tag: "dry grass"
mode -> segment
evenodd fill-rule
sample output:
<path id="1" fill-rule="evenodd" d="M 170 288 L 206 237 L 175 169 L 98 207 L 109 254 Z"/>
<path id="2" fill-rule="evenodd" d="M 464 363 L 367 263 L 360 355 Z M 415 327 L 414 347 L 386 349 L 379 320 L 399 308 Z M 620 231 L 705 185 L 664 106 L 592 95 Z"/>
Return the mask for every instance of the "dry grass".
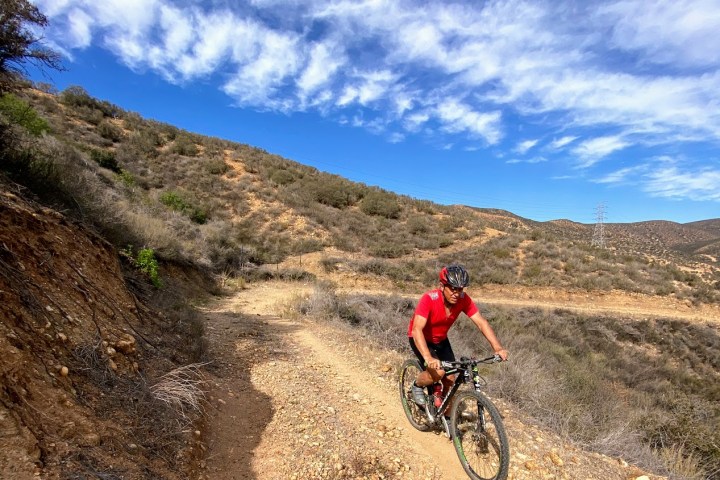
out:
<path id="1" fill-rule="evenodd" d="M 184 424 L 188 424 L 195 420 L 195 415 L 204 415 L 204 407 L 206 387 L 206 382 L 202 369 L 209 362 L 191 364 L 179 367 L 162 376 L 159 381 L 150 387 L 152 394 L 155 399 L 165 403 L 177 414 Z"/>
<path id="2" fill-rule="evenodd" d="M 720 419 L 720 410 L 711 406 L 718 396 L 715 386 L 720 380 L 720 372 L 716 369 L 718 333 L 673 320 L 639 321 L 602 317 L 586 317 L 562 311 L 546 312 L 535 309 L 482 308 L 512 354 L 512 360 L 491 371 L 490 393 L 507 400 L 548 428 L 586 448 L 624 458 L 649 470 L 674 479 L 694 479 L 713 472 L 717 459 L 712 446 L 719 438 L 712 428 Z M 364 338 L 376 345 L 402 353 L 408 353 L 406 329 L 414 304 L 403 298 L 336 294 L 331 284 L 321 284 L 309 297 L 298 299 L 294 311 L 312 318 L 341 323 L 347 327 L 362 330 Z M 482 355 L 487 344 L 470 322 L 460 319 L 450 334 L 456 355 Z M 646 345 L 653 345 L 656 353 L 648 355 Z"/>

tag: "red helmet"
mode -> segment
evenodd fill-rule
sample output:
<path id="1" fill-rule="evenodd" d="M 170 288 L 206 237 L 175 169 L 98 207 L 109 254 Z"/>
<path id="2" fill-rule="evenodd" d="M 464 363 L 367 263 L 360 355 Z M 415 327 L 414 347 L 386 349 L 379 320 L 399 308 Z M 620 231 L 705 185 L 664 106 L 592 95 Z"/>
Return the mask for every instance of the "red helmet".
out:
<path id="1" fill-rule="evenodd" d="M 444 285 L 449 285 L 456 288 L 463 288 L 468 286 L 469 282 L 469 276 L 466 270 L 461 265 L 450 265 L 442 269 L 439 274 L 440 282 Z"/>

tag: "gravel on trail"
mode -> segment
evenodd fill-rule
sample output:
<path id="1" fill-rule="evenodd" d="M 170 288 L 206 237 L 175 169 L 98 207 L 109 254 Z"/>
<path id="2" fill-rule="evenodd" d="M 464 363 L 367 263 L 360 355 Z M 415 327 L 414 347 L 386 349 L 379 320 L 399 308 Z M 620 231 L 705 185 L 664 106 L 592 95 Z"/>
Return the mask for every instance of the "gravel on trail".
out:
<path id="1" fill-rule="evenodd" d="M 397 370 L 403 359 L 403 355 L 375 347 L 352 329 L 326 323 L 282 318 L 280 299 L 287 298 L 293 288 L 303 293 L 302 287 L 270 282 L 240 291 L 233 297 L 206 308 L 206 333 L 213 358 L 208 428 L 200 434 L 207 452 L 198 479 L 268 479 L 359 479 L 372 480 L 402 478 L 424 480 L 468 478 L 462 468 L 450 441 L 440 432 L 419 432 L 409 424 L 401 408 L 397 392 Z M 583 451 L 534 425 L 499 401 L 495 400 L 504 417 L 511 444 L 510 479 L 642 479 L 643 472 L 621 460 Z"/>

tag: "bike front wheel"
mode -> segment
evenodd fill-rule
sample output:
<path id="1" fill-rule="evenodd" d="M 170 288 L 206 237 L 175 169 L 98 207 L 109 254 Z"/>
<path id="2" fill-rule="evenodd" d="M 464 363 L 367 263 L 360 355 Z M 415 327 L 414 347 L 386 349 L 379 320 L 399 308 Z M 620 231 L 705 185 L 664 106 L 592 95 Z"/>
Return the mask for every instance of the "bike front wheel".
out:
<path id="1" fill-rule="evenodd" d="M 453 444 L 464 469 L 470 478 L 474 480 L 505 480 L 508 474 L 509 466 L 509 444 L 503 423 L 499 412 L 492 402 L 482 393 L 474 391 L 461 391 L 455 396 L 450 414 L 450 425 Z"/>
<path id="2" fill-rule="evenodd" d="M 413 398 L 412 387 L 415 380 L 420 373 L 424 370 L 420 365 L 419 361 L 414 359 L 409 359 L 404 362 L 400 371 L 399 382 L 399 389 L 400 397 L 403 409 L 409 421 L 414 428 L 421 431 L 428 431 L 430 427 L 425 409 L 425 406 L 417 404 Z"/>

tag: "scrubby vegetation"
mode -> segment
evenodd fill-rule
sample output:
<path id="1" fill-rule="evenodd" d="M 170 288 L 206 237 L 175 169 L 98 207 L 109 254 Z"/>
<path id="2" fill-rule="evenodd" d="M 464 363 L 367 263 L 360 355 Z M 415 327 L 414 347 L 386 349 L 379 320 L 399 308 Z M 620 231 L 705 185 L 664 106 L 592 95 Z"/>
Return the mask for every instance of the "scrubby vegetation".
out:
<path id="1" fill-rule="evenodd" d="M 558 433 L 587 448 L 623 458 L 670 478 L 720 478 L 720 442 L 720 337 L 716 328 L 670 319 L 639 320 L 601 316 L 586 316 L 566 311 L 545 311 L 538 309 L 511 309 L 483 306 L 482 310 L 503 338 L 504 345 L 512 352 L 512 360 L 488 371 L 490 393 L 514 404 L 517 408 Z M 332 285 L 321 284 L 312 295 L 294 306 L 299 314 L 327 321 L 341 322 L 362 330 L 364 336 L 379 345 L 408 355 L 406 328 L 415 306 L 414 299 L 395 296 L 337 295 Z M 488 344 L 467 318 L 460 318 L 450 334 L 456 355 L 479 356 Z"/>
<path id="2" fill-rule="evenodd" d="M 441 262 L 460 261 L 468 265 L 478 283 L 558 286 L 594 291 L 615 289 L 653 295 L 672 295 L 696 303 L 717 302 L 720 271 L 716 262 L 677 250 L 669 263 L 623 243 L 612 249 L 590 247 L 590 227 L 574 224 L 572 229 L 563 230 L 556 224 L 540 224 L 498 211 L 444 206 L 397 195 L 304 166 L 254 147 L 195 134 L 143 118 L 106 101 L 94 99 L 82 87 L 74 86 L 56 94 L 26 88 L 0 102 L 0 114 L 9 127 L 4 140 L 16 146 L 4 154 L 3 169 L 16 181 L 22 182 L 50 201 L 94 224 L 120 247 L 129 243 L 151 247 L 160 259 L 184 259 L 227 275 L 242 275 L 261 264 L 277 264 L 287 257 L 330 247 L 362 255 L 369 260 L 351 262 L 351 268 L 392 279 L 399 285 L 425 282 Z M 422 251 L 439 251 L 434 261 L 417 262 L 414 257 Z M 679 262 L 691 268 L 680 269 Z"/>

